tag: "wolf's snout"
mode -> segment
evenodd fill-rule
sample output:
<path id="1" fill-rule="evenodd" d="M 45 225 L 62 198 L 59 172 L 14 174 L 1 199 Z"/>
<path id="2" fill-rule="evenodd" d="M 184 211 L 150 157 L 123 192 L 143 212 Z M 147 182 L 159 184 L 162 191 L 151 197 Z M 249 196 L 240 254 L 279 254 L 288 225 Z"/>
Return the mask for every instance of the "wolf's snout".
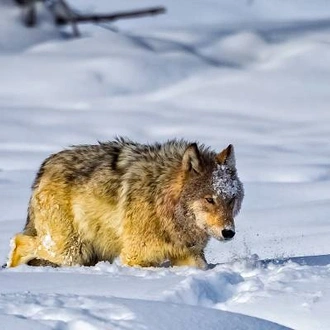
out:
<path id="1" fill-rule="evenodd" d="M 226 240 L 228 240 L 234 237 L 235 233 L 235 231 L 228 229 L 223 229 L 221 233 L 222 233 L 223 238 Z"/>

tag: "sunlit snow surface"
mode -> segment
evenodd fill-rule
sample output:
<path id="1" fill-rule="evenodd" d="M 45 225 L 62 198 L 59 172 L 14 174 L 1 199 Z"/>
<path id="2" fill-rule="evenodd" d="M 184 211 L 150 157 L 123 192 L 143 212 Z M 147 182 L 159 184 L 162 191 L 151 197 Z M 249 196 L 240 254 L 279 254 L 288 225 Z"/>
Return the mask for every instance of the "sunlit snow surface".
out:
<path id="1" fill-rule="evenodd" d="M 39 26 L 35 29 L 24 29 L 20 24 L 20 13 L 9 0 L 3 0 L 0 7 L 0 256 L 4 263 L 9 250 L 10 238 L 24 226 L 31 184 L 39 165 L 46 156 L 69 145 L 109 140 L 120 134 L 142 142 L 164 141 L 175 137 L 201 141 L 219 152 L 231 143 L 235 146 L 238 174 L 244 185 L 245 197 L 241 211 L 237 218 L 235 239 L 226 244 L 212 240 L 205 253 L 211 269 L 204 271 L 188 268 L 138 269 L 123 267 L 117 259 L 114 264 L 100 263 L 93 267 L 76 267 L 59 269 L 22 267 L 0 270 L 0 323 L 2 329 L 68 329 L 72 330 L 109 329 L 254 329 L 330 329 L 330 285 L 330 92 L 330 3 L 326 0 L 288 0 L 166 1 L 167 14 L 159 17 L 120 21 L 113 25 L 81 25 L 82 38 L 69 39 L 70 29 L 58 31 L 46 20 L 48 14 L 39 8 Z M 75 0 L 71 2 L 78 11 L 101 12 L 160 5 L 155 1 L 106 1 Z"/>

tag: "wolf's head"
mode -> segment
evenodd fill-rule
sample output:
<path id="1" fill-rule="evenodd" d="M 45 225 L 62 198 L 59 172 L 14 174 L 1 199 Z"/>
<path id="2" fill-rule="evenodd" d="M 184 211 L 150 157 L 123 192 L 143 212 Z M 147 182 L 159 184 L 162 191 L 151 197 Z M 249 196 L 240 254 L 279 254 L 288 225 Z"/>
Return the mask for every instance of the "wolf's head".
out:
<path id="1" fill-rule="evenodd" d="M 182 160 L 182 169 L 185 173 L 187 180 L 183 188 L 180 204 L 185 211 L 185 216 L 189 222 L 192 221 L 209 235 L 219 240 L 230 240 L 235 234 L 235 229 L 234 218 L 238 213 L 240 209 L 244 194 L 243 186 L 237 175 L 235 160 L 234 149 L 232 144 L 218 154 L 205 151 L 200 152 L 196 144 L 191 144 L 185 151 Z"/>

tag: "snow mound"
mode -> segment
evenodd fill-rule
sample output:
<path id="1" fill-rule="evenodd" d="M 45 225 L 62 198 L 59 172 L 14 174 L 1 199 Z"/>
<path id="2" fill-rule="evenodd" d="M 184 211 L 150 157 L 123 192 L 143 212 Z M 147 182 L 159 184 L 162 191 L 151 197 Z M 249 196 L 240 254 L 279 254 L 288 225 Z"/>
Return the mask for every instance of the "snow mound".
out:
<path id="1" fill-rule="evenodd" d="M 185 329 L 184 324 L 189 324 L 192 329 L 217 329 L 217 322 L 228 325 L 228 329 L 273 329 L 281 329 L 285 326 L 303 329 L 313 328 L 326 329 L 327 319 L 327 302 L 330 297 L 330 258 L 326 256 L 321 257 L 298 258 L 291 260 L 259 260 L 256 255 L 251 258 L 230 263 L 216 265 L 207 271 L 203 271 L 186 267 L 134 269 L 117 264 L 99 263 L 95 267 L 51 268 L 33 268 L 25 266 L 0 271 L 0 309 L 4 315 L 14 315 L 39 322 L 53 328 L 83 324 L 102 329 L 106 328 L 106 324 L 110 324 L 116 328 L 132 328 L 142 323 L 141 329 L 165 329 L 175 322 L 178 329 Z M 227 311 L 263 318 L 264 320 L 250 318 L 237 314 L 223 313 Z M 317 311 L 318 318 L 311 319 L 306 311 Z M 176 308 L 181 313 L 173 313 Z M 173 316 L 168 321 L 168 314 Z M 280 323 L 282 327 L 271 322 Z M 189 313 L 194 316 L 188 317 Z"/>
<path id="2" fill-rule="evenodd" d="M 175 324 L 175 329 L 218 329 L 219 325 L 228 329 L 285 329 L 285 327 L 268 321 L 235 313 L 217 310 L 221 304 L 230 303 L 237 296 L 250 289 L 252 298 L 256 294 L 249 282 L 242 285 L 247 280 L 236 271 L 231 271 L 229 265 L 219 265 L 207 272 L 189 268 L 151 269 L 134 269 L 106 263 L 100 263 L 91 268 L 85 267 L 52 269 L 48 267 L 42 269 L 23 266 L 13 269 L 4 270 L 0 272 L 0 312 L 5 315 L 38 322 L 47 328 L 66 329 L 106 329 L 110 326 L 115 329 L 169 329 Z M 252 268 L 243 263 L 235 266 L 240 267 L 251 274 Z M 254 269 L 256 275 L 260 276 L 260 270 Z M 175 312 L 179 309 L 180 313 Z"/>
<path id="3" fill-rule="evenodd" d="M 31 322 L 17 322 L 17 320 L 27 319 L 32 320 L 31 325 L 37 324 L 35 329 L 47 329 L 51 328 L 60 329 L 80 330 L 113 329 L 135 329 L 166 330 L 175 327 L 175 329 L 217 329 L 221 327 L 238 330 L 258 329 L 281 330 L 286 328 L 264 320 L 239 314 L 197 307 L 185 306 L 161 302 L 127 299 L 111 297 L 71 295 L 49 294 L 33 294 L 29 293 L 0 295 L 0 304 L 6 302 L 7 308 L 3 311 L 9 315 L 2 319 L 12 326 L 5 329 L 14 329 L 19 325 L 23 327 Z M 179 307 L 180 313 L 176 313 Z"/>

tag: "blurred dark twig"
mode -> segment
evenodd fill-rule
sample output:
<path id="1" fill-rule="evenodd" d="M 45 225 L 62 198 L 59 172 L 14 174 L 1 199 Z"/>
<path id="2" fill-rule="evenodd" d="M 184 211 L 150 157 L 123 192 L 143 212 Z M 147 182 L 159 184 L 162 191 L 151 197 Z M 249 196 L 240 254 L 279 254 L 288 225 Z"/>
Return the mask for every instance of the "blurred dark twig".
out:
<path id="1" fill-rule="evenodd" d="M 109 22 L 121 19 L 138 18 L 138 17 L 151 16 L 165 13 L 166 9 L 160 6 L 134 10 L 102 14 L 79 14 L 72 9 L 67 3 L 66 0 L 14 0 L 18 5 L 22 7 L 23 13 L 23 20 L 26 27 L 35 27 L 37 23 L 37 18 L 36 3 L 39 2 L 43 3 L 51 12 L 56 25 L 66 25 L 70 24 L 72 26 L 73 34 L 76 38 L 80 35 L 78 27 L 78 23 L 92 23 Z"/>

